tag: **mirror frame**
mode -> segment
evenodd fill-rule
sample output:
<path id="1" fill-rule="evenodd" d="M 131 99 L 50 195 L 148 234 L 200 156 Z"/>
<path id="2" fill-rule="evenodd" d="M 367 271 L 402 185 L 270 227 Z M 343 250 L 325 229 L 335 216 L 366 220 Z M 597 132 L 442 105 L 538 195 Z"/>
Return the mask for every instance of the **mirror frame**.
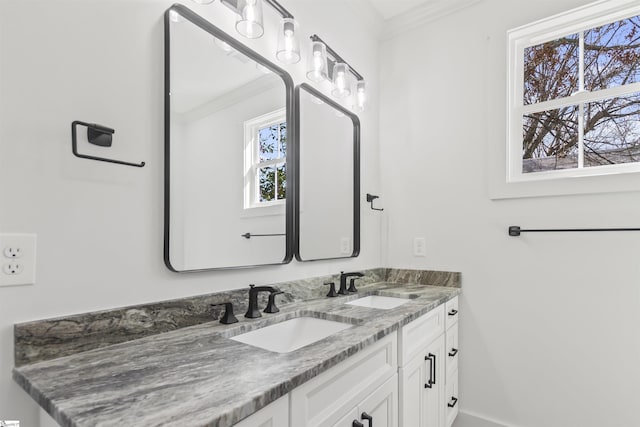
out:
<path id="1" fill-rule="evenodd" d="M 295 221 L 295 256 L 297 261 L 306 262 L 350 258 L 359 256 L 360 250 L 360 145 L 361 141 L 360 130 L 361 129 L 359 117 L 355 114 L 307 83 L 301 83 L 295 87 L 295 139 L 297 146 L 295 153 L 295 195 L 294 199 L 295 207 L 295 213 L 294 217 Z M 301 104 L 300 91 L 304 90 L 320 99 L 328 105 L 332 107 L 351 119 L 353 126 L 353 220 L 353 250 L 351 255 L 325 258 L 309 259 L 302 259 L 300 253 L 300 192 L 301 188 L 300 184 L 300 169 L 301 169 L 299 144 L 301 143 L 300 136 L 301 120 L 300 108 Z"/>
<path id="2" fill-rule="evenodd" d="M 294 85 L 292 77 L 283 69 L 245 45 L 188 8 L 180 4 L 174 4 L 164 13 L 164 163 L 164 262 L 167 268 L 173 272 L 182 273 L 238 269 L 287 264 L 293 259 L 295 242 L 294 235 L 295 199 L 297 192 L 297 170 L 296 157 L 297 135 L 294 106 Z M 173 10 L 182 17 L 214 37 L 224 41 L 236 50 L 270 70 L 282 78 L 285 85 L 286 99 L 286 117 L 289 135 L 294 137 L 287 142 L 286 164 L 287 170 L 287 177 L 293 177 L 287 181 L 287 195 L 285 207 L 285 256 L 282 262 L 262 264 L 207 268 L 187 270 L 178 270 L 173 267 L 170 260 L 170 151 L 171 144 L 170 137 L 170 26 L 170 14 Z"/>

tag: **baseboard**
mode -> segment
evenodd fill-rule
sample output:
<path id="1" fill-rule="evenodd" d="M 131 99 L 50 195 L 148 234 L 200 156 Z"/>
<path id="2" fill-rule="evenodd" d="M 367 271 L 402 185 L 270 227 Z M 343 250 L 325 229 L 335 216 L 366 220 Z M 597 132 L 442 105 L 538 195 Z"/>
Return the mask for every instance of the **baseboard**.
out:
<path id="1" fill-rule="evenodd" d="M 488 419 L 476 414 L 472 414 L 467 412 L 460 411 L 457 416 L 452 426 L 453 427 L 509 427 L 506 425 L 493 420 Z"/>

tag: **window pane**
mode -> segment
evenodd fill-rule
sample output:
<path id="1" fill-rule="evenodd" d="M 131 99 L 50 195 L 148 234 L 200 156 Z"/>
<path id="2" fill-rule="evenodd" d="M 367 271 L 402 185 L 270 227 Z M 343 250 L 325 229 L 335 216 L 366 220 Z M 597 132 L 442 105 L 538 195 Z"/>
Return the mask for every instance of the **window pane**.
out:
<path id="1" fill-rule="evenodd" d="M 262 128 L 259 131 L 259 161 L 261 162 L 278 158 L 278 125 L 273 125 L 268 127 Z"/>
<path id="2" fill-rule="evenodd" d="M 287 124 L 288 123 L 284 122 L 280 124 L 280 144 L 281 142 L 280 149 L 280 155 L 281 159 L 286 157 L 287 137 Z"/>
<path id="3" fill-rule="evenodd" d="M 578 148 L 577 115 L 578 109 L 575 105 L 562 108 L 529 114 L 523 117 L 523 173 L 527 173 L 552 170 L 574 168 L 578 167 Z"/>
<path id="4" fill-rule="evenodd" d="M 640 160 L 640 94 L 636 93 L 631 95 L 598 101 L 585 104 L 584 118 L 585 128 L 584 136 L 585 154 L 584 166 L 594 166 L 616 164 L 635 162 Z"/>
<path id="5" fill-rule="evenodd" d="M 275 168 L 271 166 L 267 167 L 261 168 L 259 170 L 259 201 L 262 202 L 275 200 Z"/>
<path id="6" fill-rule="evenodd" d="M 277 199 L 282 200 L 286 198 L 286 164 L 281 164 L 277 166 L 278 180 Z"/>
<path id="7" fill-rule="evenodd" d="M 585 51 L 584 55 L 585 67 L 585 89 L 592 91 L 633 83 L 640 81 L 640 15 L 590 30 L 585 32 Z"/>
<path id="8" fill-rule="evenodd" d="M 556 40 L 525 48 L 524 53 L 524 97 L 523 101 L 525 105 L 537 103 L 569 96 L 578 90 L 579 54 L 579 39 L 577 33 Z"/>

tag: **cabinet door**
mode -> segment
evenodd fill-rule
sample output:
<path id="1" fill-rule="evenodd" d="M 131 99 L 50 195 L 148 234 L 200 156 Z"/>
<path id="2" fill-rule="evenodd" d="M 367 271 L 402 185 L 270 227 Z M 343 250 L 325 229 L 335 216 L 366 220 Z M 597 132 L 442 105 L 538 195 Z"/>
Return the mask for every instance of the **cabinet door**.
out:
<path id="1" fill-rule="evenodd" d="M 358 408 L 353 408 L 353 409 L 349 411 L 346 415 L 331 427 L 353 427 L 353 421 L 355 420 L 359 420 L 360 416 L 359 418 Z"/>
<path id="2" fill-rule="evenodd" d="M 359 406 L 358 420 L 366 427 L 370 425 L 375 425 L 375 427 L 398 427 L 398 376 L 396 374 L 365 399 Z M 371 422 L 367 421 L 367 416 L 371 417 Z M 405 424 L 408 426 L 411 424 Z"/>
<path id="3" fill-rule="evenodd" d="M 441 335 L 427 347 L 425 360 L 426 366 L 426 383 L 432 386 L 424 389 L 423 406 L 424 404 L 424 422 L 423 427 L 445 427 L 445 421 L 446 409 L 445 396 L 445 344 L 444 335 Z"/>
<path id="4" fill-rule="evenodd" d="M 458 324 L 456 323 L 448 329 L 446 333 L 445 340 L 447 351 L 446 364 L 447 378 L 455 372 L 458 368 L 458 355 L 459 351 L 458 338 Z"/>
<path id="5" fill-rule="evenodd" d="M 235 425 L 235 427 L 281 427 L 289 425 L 289 395 L 286 395 L 273 402 Z"/>
<path id="6" fill-rule="evenodd" d="M 424 425 L 424 406 L 422 403 L 427 376 L 427 366 L 423 355 L 416 357 L 403 368 L 399 368 L 400 394 L 400 407 L 399 420 L 400 426 L 413 426 L 420 427 Z"/>

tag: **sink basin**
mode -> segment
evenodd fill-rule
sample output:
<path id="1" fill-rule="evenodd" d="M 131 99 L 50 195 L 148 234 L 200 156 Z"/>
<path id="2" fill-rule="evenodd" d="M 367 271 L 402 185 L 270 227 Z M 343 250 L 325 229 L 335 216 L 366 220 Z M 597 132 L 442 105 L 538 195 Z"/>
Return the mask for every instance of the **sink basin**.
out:
<path id="1" fill-rule="evenodd" d="M 409 300 L 401 298 L 390 297 L 373 295 L 365 297 L 346 303 L 347 304 L 352 305 L 386 310 L 394 308 L 409 302 Z"/>
<path id="2" fill-rule="evenodd" d="M 287 353 L 318 341 L 343 330 L 353 327 L 353 325 L 335 321 L 315 318 L 313 317 L 298 317 L 232 337 L 230 339 L 278 353 Z"/>

